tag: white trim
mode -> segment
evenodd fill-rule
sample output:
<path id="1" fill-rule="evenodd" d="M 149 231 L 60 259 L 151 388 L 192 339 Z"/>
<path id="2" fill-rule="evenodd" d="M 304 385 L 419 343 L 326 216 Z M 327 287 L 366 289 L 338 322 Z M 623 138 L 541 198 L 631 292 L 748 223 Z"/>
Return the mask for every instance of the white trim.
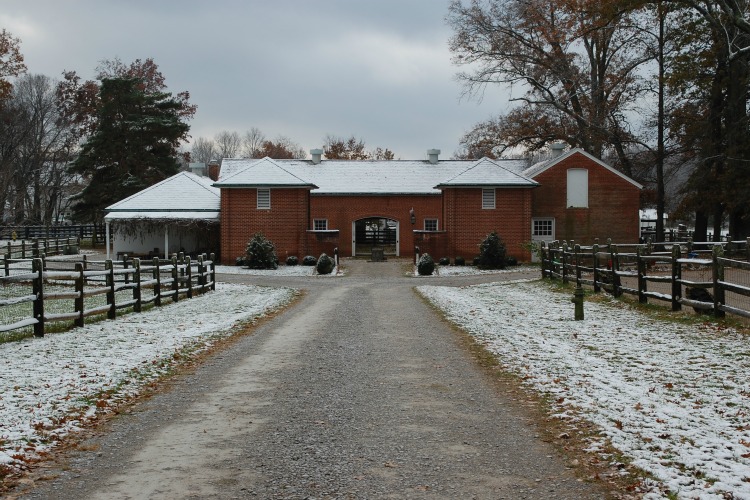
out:
<path id="1" fill-rule="evenodd" d="M 313 221 L 313 231 L 327 231 L 328 229 L 328 219 L 324 218 L 314 218 Z M 320 230 L 317 226 L 316 228 L 316 222 L 322 222 L 325 227 L 321 228 Z"/>
<path id="2" fill-rule="evenodd" d="M 106 259 L 109 260 L 110 258 L 110 223 L 109 221 L 105 221 L 105 228 L 106 250 Z M 113 240 L 112 245 L 113 249 L 112 250 L 114 254 L 114 242 Z"/>

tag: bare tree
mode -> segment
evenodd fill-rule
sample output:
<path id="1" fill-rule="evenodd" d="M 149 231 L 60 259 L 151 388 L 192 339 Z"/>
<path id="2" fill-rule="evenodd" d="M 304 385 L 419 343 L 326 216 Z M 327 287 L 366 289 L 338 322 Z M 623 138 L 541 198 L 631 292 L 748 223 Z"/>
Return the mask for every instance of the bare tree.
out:
<path id="1" fill-rule="evenodd" d="M 67 187 L 72 183 L 72 175 L 67 172 L 67 165 L 71 160 L 77 141 L 71 124 L 62 118 L 56 95 L 56 82 L 44 75 L 24 75 L 15 84 L 11 98 L 17 111 L 21 111 L 16 119 L 23 128 L 22 138 L 15 149 L 12 159 L 13 164 L 12 181 L 8 187 L 12 189 L 14 218 L 16 222 L 29 222 L 39 224 L 48 224 L 53 222 L 68 201 Z"/>
<path id="2" fill-rule="evenodd" d="M 214 140 L 217 154 L 219 158 L 233 158 L 238 157 L 242 146 L 242 140 L 237 132 L 223 131 L 216 134 Z"/>
<path id="3" fill-rule="evenodd" d="M 256 127 L 252 127 L 249 131 L 246 132 L 243 138 L 242 153 L 243 157 L 250 158 L 257 158 L 266 139 L 264 135 L 260 129 Z"/>
<path id="4" fill-rule="evenodd" d="M 194 142 L 190 154 L 191 161 L 196 162 L 208 163 L 210 161 L 218 158 L 216 145 L 213 140 L 199 137 Z"/>

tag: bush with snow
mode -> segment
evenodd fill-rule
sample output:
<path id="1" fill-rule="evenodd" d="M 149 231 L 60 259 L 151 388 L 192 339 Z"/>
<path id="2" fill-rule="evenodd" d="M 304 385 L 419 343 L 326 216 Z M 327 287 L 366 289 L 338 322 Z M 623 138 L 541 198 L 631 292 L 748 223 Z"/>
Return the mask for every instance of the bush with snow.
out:
<path id="1" fill-rule="evenodd" d="M 296 256 L 288 256 L 286 260 L 286 265 L 289 266 L 297 266 L 298 264 L 298 257 Z"/>
<path id="2" fill-rule="evenodd" d="M 278 265 L 278 258 L 275 251 L 275 245 L 262 234 L 259 232 L 253 235 L 251 239 L 247 244 L 246 253 L 244 264 L 251 269 L 277 269 Z"/>
<path id="3" fill-rule="evenodd" d="M 417 270 L 419 275 L 427 276 L 432 275 L 435 269 L 435 263 L 432 257 L 427 253 L 421 255 L 417 264 Z"/>
<path id="4" fill-rule="evenodd" d="M 506 248 L 502 240 L 494 230 L 479 244 L 480 254 L 478 258 L 478 266 L 483 269 L 504 269 L 506 265 Z"/>
<path id="5" fill-rule="evenodd" d="M 318 274 L 329 274 L 333 271 L 335 264 L 334 260 L 326 254 L 324 253 L 320 255 L 317 261 L 317 265 L 316 267 Z"/>
<path id="6" fill-rule="evenodd" d="M 315 266 L 317 262 L 317 260 L 314 256 L 308 255 L 304 257 L 302 261 L 302 265 L 307 266 Z"/>

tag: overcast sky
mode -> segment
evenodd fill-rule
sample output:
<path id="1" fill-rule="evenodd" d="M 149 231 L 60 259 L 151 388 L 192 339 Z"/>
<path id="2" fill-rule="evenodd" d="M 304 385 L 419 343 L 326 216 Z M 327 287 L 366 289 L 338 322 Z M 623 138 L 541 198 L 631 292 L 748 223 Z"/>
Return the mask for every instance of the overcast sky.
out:
<path id="1" fill-rule="evenodd" d="M 458 68 L 451 64 L 448 43 L 451 31 L 445 22 L 448 0 L 173 0 L 2 0 L 0 26 L 19 38 L 29 72 L 59 78 L 63 70 L 74 70 L 85 79 L 93 78 L 98 61 L 118 57 L 125 63 L 152 57 L 164 75 L 170 92 L 189 91 L 198 111 L 191 123 L 191 136 L 211 138 L 222 129 L 241 133 L 258 126 L 269 139 L 285 134 L 306 150 L 321 146 L 326 134 L 364 139 L 368 148 L 388 147 L 401 159 L 423 159 L 428 148 L 439 148 L 446 159 L 456 151 L 461 135 L 479 121 L 506 109 L 508 100 L 503 89 L 488 89 L 482 102 L 461 97 L 462 86 L 454 79 Z"/>

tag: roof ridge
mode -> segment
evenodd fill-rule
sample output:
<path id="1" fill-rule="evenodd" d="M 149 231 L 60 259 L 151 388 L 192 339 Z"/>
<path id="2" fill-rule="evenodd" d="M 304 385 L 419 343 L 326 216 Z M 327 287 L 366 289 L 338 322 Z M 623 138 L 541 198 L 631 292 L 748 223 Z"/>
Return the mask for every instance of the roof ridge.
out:
<path id="1" fill-rule="evenodd" d="M 289 171 L 276 161 L 267 156 L 243 167 L 233 173 L 228 177 L 224 178 L 217 182 L 225 183 L 229 180 L 250 169 L 255 168 L 264 163 L 269 163 L 273 166 L 305 184 L 314 184 L 310 181 L 302 178 Z"/>
<path id="2" fill-rule="evenodd" d="M 500 164 L 496 161 L 485 156 L 475 161 L 473 165 L 470 166 L 458 174 L 446 180 L 441 182 L 440 184 L 445 184 L 450 182 L 462 176 L 468 172 L 479 166 L 483 163 L 489 163 L 494 166 L 500 168 L 509 173 L 515 176 L 527 181 L 532 180 L 525 176 L 517 173 L 511 170 Z"/>

